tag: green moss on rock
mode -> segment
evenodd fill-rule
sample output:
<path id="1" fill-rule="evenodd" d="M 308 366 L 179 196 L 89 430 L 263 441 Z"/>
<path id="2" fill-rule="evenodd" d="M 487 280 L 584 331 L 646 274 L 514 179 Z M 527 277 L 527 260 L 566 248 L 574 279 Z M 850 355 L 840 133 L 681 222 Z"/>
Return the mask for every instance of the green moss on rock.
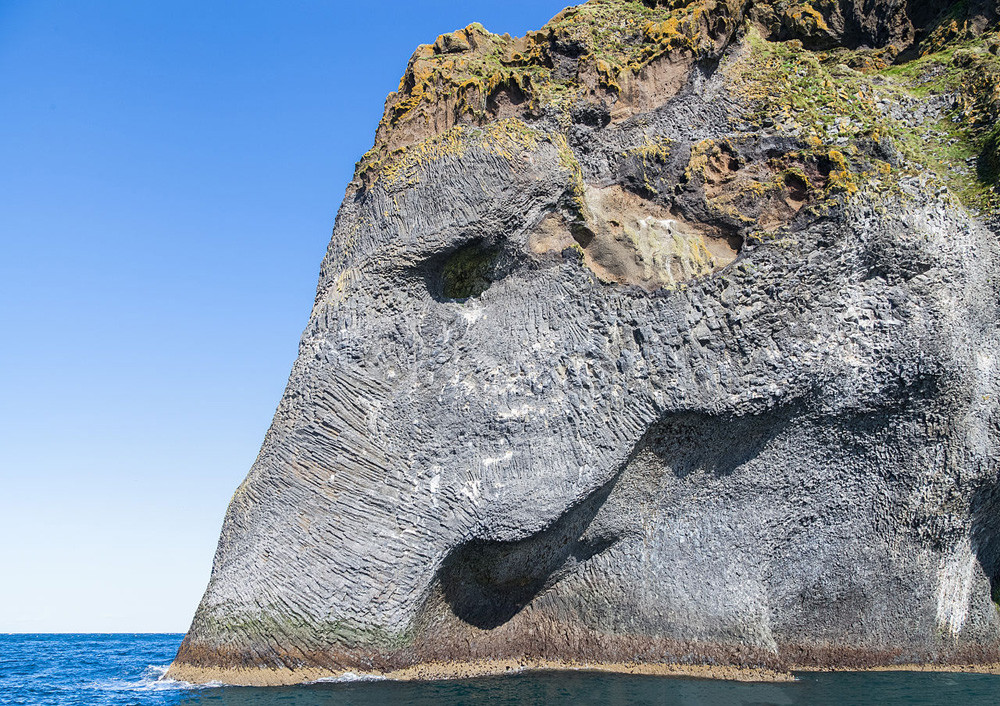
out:
<path id="1" fill-rule="evenodd" d="M 489 288 L 493 280 L 493 274 L 499 255 L 499 250 L 480 243 L 473 243 L 458 250 L 449 257 L 442 268 L 442 295 L 448 299 L 463 300 L 480 295 Z"/>
<path id="2" fill-rule="evenodd" d="M 733 85 L 733 94 L 750 103 L 749 122 L 797 137 L 805 148 L 827 156 L 832 149 L 844 155 L 846 168 L 835 168 L 826 193 L 850 195 L 867 187 L 885 188 L 885 160 L 874 166 L 875 153 L 858 160 L 858 145 L 884 145 L 901 159 L 889 158 L 893 170 L 911 173 L 931 171 L 969 206 L 992 208 L 997 197 L 993 172 L 993 144 L 985 135 L 1000 119 L 1000 37 L 994 25 L 974 36 L 968 28 L 978 21 L 957 4 L 952 15 L 965 23 L 957 30 L 939 19 L 917 58 L 898 42 L 853 49 L 836 44 L 843 39 L 831 19 L 844 9 L 830 0 L 766 0 L 754 4 L 748 17 L 746 3 L 735 0 L 674 0 L 668 1 L 594 0 L 561 12 L 542 29 L 520 38 L 493 34 L 478 24 L 445 35 L 415 51 L 397 93 L 391 95 L 372 150 L 360 161 L 358 175 L 366 186 L 385 175 L 393 182 L 414 180 L 421 163 L 460 150 L 482 130 L 499 123 L 532 133 L 528 126 L 544 115 L 556 115 L 560 131 L 567 131 L 574 106 L 599 105 L 621 119 L 630 84 L 659 56 L 682 62 L 717 58 L 733 36 L 742 36 L 745 48 L 723 66 Z M 907 115 L 914 102 L 945 94 L 957 96 L 952 112 L 925 117 Z M 575 73 L 554 68 L 568 56 L 574 57 Z M 516 139 L 502 153 L 512 158 L 523 151 Z M 553 132 L 541 137 L 560 146 Z M 564 159 L 570 169 L 576 159 Z"/>

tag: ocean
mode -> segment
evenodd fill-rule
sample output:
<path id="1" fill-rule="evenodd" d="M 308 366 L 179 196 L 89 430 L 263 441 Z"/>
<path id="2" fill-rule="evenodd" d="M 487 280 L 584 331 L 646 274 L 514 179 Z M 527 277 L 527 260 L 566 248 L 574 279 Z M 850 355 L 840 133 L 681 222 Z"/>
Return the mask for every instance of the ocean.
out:
<path id="1" fill-rule="evenodd" d="M 671 706 L 808 705 L 919 705 L 978 706 L 1000 701 L 1000 676 L 965 674 L 885 672 L 879 673 L 802 673 L 794 683 L 754 684 L 680 678 L 616 675 L 581 672 L 524 673 L 507 676 L 436 682 L 349 681 L 280 688 L 196 686 L 161 679 L 183 636 L 168 634 L 0 635 L 0 705 L 130 706 L 193 705 L 264 706 L 457 706 L 570 705 L 607 704 L 613 706 L 667 705 Z"/>

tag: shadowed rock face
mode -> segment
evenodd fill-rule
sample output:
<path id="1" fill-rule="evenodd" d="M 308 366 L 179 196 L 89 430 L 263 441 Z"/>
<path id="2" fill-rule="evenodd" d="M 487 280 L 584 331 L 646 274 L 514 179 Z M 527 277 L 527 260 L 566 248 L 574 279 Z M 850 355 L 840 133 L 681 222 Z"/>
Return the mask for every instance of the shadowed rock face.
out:
<path id="1" fill-rule="evenodd" d="M 406 118 L 407 134 L 391 139 L 390 113 L 413 92 L 391 97 L 379 136 L 385 150 L 362 162 L 340 210 L 299 356 L 259 456 L 229 507 L 208 588 L 170 674 L 178 678 L 263 683 L 351 671 L 388 671 L 422 663 L 492 660 L 727 664 L 770 667 L 1000 660 L 1000 620 L 991 600 L 991 581 L 1000 571 L 998 435 L 997 236 L 934 182 L 908 173 L 892 148 L 858 137 L 849 158 L 792 132 L 752 123 L 752 104 L 732 79 L 751 49 L 741 33 L 744 5 L 735 7 L 709 42 L 653 57 L 683 78 L 646 86 L 627 111 L 628 87 L 594 86 L 568 107 L 510 92 L 509 81 L 482 100 L 507 112 Z M 592 41 L 570 26 L 546 35 L 544 48 L 582 85 Z M 507 41 L 469 27 L 414 55 L 451 57 Z"/>

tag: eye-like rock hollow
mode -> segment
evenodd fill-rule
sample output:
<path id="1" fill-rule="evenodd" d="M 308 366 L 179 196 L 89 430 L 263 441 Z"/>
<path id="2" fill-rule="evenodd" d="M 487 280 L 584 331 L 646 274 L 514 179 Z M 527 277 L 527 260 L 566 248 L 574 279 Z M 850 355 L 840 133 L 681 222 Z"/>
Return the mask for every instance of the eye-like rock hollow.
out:
<path id="1" fill-rule="evenodd" d="M 348 672 L 440 677 L 557 665 L 776 678 L 795 668 L 924 665 L 986 669 L 1000 661 L 1000 540 L 998 303 L 1000 283 L 995 155 L 1000 114 L 998 8 L 994 2 L 788 2 L 776 0 L 590 1 L 520 39 L 470 26 L 417 49 L 341 205 L 297 361 L 258 458 L 229 506 L 207 590 L 169 674 L 185 680 L 257 684 L 290 683 Z"/>

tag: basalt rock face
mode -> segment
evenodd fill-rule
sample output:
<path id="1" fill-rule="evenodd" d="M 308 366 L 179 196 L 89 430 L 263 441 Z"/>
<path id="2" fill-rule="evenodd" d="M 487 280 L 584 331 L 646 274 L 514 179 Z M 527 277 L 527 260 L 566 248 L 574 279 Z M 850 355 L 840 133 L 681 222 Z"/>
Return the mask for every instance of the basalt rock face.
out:
<path id="1" fill-rule="evenodd" d="M 178 678 L 253 683 L 299 681 L 347 671 L 384 673 L 426 663 L 545 663 L 723 664 L 749 667 L 866 666 L 912 662 L 981 664 L 1000 661 L 1000 616 L 990 597 L 1000 571 L 998 235 L 994 183 L 984 178 L 995 150 L 995 8 L 929 11 L 915 3 L 592 2 L 521 39 L 492 35 L 475 25 L 418 49 L 341 206 L 298 359 L 257 461 L 229 506 L 209 586 L 170 673 Z"/>

